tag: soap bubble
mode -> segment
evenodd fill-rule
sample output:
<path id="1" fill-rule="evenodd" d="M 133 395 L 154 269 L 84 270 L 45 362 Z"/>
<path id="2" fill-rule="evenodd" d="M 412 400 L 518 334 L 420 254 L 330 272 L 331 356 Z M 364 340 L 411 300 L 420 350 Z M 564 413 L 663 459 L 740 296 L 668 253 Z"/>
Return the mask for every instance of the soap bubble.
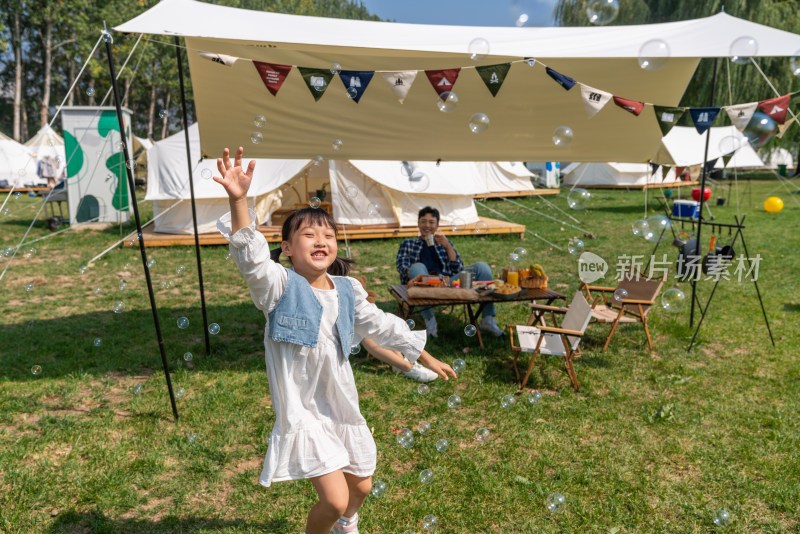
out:
<path id="1" fill-rule="evenodd" d="M 469 123 L 469 128 L 472 133 L 479 134 L 484 133 L 488 129 L 490 121 L 488 116 L 483 113 L 476 113 L 471 116 Z"/>
<path id="2" fill-rule="evenodd" d="M 558 126 L 553 132 L 552 136 L 553 144 L 557 147 L 566 147 L 570 145 L 574 137 L 574 132 L 570 127 L 566 126 Z"/>
<path id="3" fill-rule="evenodd" d="M 438 110 L 442 112 L 448 113 L 454 111 L 456 108 L 459 100 L 457 94 L 451 91 L 446 91 L 437 96 L 436 101 L 436 105 Z"/>
<path id="4" fill-rule="evenodd" d="M 435 445 L 437 451 L 441 453 L 445 453 L 447 451 L 449 444 L 447 440 L 445 439 L 438 439 Z"/>
<path id="5" fill-rule="evenodd" d="M 474 325 L 470 324 L 469 324 L 464 327 L 464 334 L 469 337 L 473 337 L 476 333 L 477 329 Z"/>
<path id="6" fill-rule="evenodd" d="M 324 160 L 323 156 L 318 154 L 313 157 L 312 160 L 314 166 L 320 166 Z"/>
<path id="7" fill-rule="evenodd" d="M 335 62 L 330 65 L 330 70 L 331 74 L 335 75 L 339 74 L 342 69 L 342 68 L 341 64 Z"/>
<path id="8" fill-rule="evenodd" d="M 418 430 L 419 434 L 424 435 L 425 435 L 430 431 L 431 427 L 430 423 L 426 421 L 421 421 L 418 425 Z"/>
<path id="9" fill-rule="evenodd" d="M 31 369 L 31 373 L 34 375 L 39 375 L 42 371 L 42 367 L 39 365 L 33 365 Z"/>
<path id="10" fill-rule="evenodd" d="M 332 143 L 332 149 L 335 151 L 341 151 L 341 150 L 343 146 L 343 141 L 340 139 L 335 139 Z"/>
<path id="11" fill-rule="evenodd" d="M 30 246 L 24 249 L 23 253 L 23 257 L 29 259 L 36 256 L 37 252 L 37 251 L 34 247 Z"/>
<path id="12" fill-rule="evenodd" d="M 800 76 L 800 49 L 798 49 L 791 58 L 790 62 L 791 72 L 793 76 Z"/>
<path id="13" fill-rule="evenodd" d="M 230 252 L 229 251 L 225 251 L 223 258 L 225 261 L 229 261 L 230 260 L 232 256 Z"/>
<path id="14" fill-rule="evenodd" d="M 102 339 L 98 337 L 93 340 L 93 346 L 98 347 L 100 347 L 102 343 Z"/>
<path id="15" fill-rule="evenodd" d="M 480 61 L 486 58 L 489 53 L 490 49 L 489 42 L 485 39 L 481 37 L 477 37 L 469 43 L 469 50 L 470 58 L 474 61 Z"/>
<path id="16" fill-rule="evenodd" d="M 526 25 L 530 18 L 528 11 L 529 6 L 525 5 L 520 0 L 515 0 L 511 3 L 510 10 L 512 18 L 515 22 L 515 26 L 522 27 Z"/>
<path id="17" fill-rule="evenodd" d="M 160 284 L 160 285 L 162 289 L 171 289 L 173 286 L 173 281 L 168 279 L 166 280 L 162 280 Z"/>
<path id="18" fill-rule="evenodd" d="M 347 90 L 347 94 L 350 99 L 354 99 L 358 97 L 358 89 L 355 87 L 348 87 Z"/>
<path id="19" fill-rule="evenodd" d="M 183 360 L 187 362 L 188 362 L 192 361 L 193 357 L 193 356 L 191 352 L 185 352 L 183 356 Z"/>
<path id="20" fill-rule="evenodd" d="M 181 387 L 177 387 L 174 391 L 175 398 L 180 399 L 184 398 L 186 394 L 186 392 L 185 388 Z"/>
<path id="21" fill-rule="evenodd" d="M 565 497 L 561 494 L 556 492 L 549 495 L 546 501 L 546 506 L 549 511 L 553 513 L 561 513 L 564 509 L 566 505 L 566 501 Z"/>
<path id="22" fill-rule="evenodd" d="M 320 77 L 312 77 L 313 82 L 313 88 L 318 92 L 322 92 L 326 89 L 326 85 L 327 83 L 323 77 L 319 76 Z"/>
<path id="23" fill-rule="evenodd" d="M 125 280 L 121 280 L 118 287 L 119 291 L 125 291 L 127 287 L 127 283 Z"/>
<path id="24" fill-rule="evenodd" d="M 528 402 L 532 405 L 537 403 L 541 400 L 542 396 L 540 392 L 538 391 L 534 391 L 528 394 Z"/>
<path id="25" fill-rule="evenodd" d="M 25 288 L 28 293 L 34 289 L 34 282 L 30 282 L 25 285 Z"/>
<path id="26" fill-rule="evenodd" d="M 628 297 L 628 291 L 622 288 L 619 288 L 614 291 L 613 295 L 613 299 L 618 302 L 620 302 Z"/>
<path id="27" fill-rule="evenodd" d="M 617 17 L 619 10 L 618 0 L 589 0 L 586 10 L 588 18 L 590 23 L 596 25 L 606 25 L 613 21 Z"/>
<path id="28" fill-rule="evenodd" d="M 567 248 L 570 254 L 578 256 L 583 252 L 584 248 L 584 243 L 581 239 L 577 238 L 572 238 L 568 243 Z"/>
<path id="29" fill-rule="evenodd" d="M 131 159 L 129 159 L 126 163 L 126 167 L 131 170 L 133 170 L 136 168 L 136 164 L 135 160 Z"/>
<path id="30" fill-rule="evenodd" d="M 481 220 L 475 223 L 475 232 L 478 234 L 483 234 L 488 233 L 489 229 L 489 227 L 488 223 L 482 220 Z"/>
<path id="31" fill-rule="evenodd" d="M 208 328 L 209 333 L 213 335 L 219 334 L 220 330 L 220 325 L 216 323 L 211 323 Z"/>
<path id="32" fill-rule="evenodd" d="M 730 515 L 728 511 L 724 509 L 715 511 L 712 521 L 715 525 L 721 527 L 725 527 L 729 525 L 731 521 Z"/>
<path id="33" fill-rule="evenodd" d="M 263 140 L 263 134 L 259 131 L 255 131 L 251 133 L 250 138 L 252 144 L 260 144 Z"/>
<path id="34" fill-rule="evenodd" d="M 168 111 L 166 108 L 162 108 L 159 112 L 159 117 L 162 119 L 166 118 L 168 115 Z"/>
<path id="35" fill-rule="evenodd" d="M 177 325 L 180 329 L 184 329 L 188 327 L 190 323 L 188 318 L 182 316 L 177 319 Z"/>
<path id="36" fill-rule="evenodd" d="M 201 170 L 201 176 L 204 180 L 208 180 L 212 178 L 213 174 L 211 170 L 207 168 L 205 168 Z"/>
<path id="37" fill-rule="evenodd" d="M 423 519 L 423 527 L 425 530 L 432 531 L 436 529 L 438 525 L 438 520 L 436 516 L 428 514 Z"/>
<path id="38" fill-rule="evenodd" d="M 403 534 L 416 534 L 416 532 L 410 529 L 408 529 L 404 531 Z"/>
<path id="39" fill-rule="evenodd" d="M 176 272 L 178 275 L 182 275 L 185 271 L 185 269 L 186 269 L 184 265 L 181 264 L 176 267 Z"/>
<path id="40" fill-rule="evenodd" d="M 120 151 L 121 151 L 125 150 L 126 146 L 124 142 L 120 141 L 117 145 L 117 149 Z"/>
<path id="41" fill-rule="evenodd" d="M 368 205 L 367 213 L 368 212 L 369 217 L 375 217 L 379 215 L 380 211 L 380 206 L 377 202 L 373 202 Z"/>
<path id="42" fill-rule="evenodd" d="M 456 373 L 460 373 L 461 372 L 465 369 L 466 363 L 464 360 L 459 358 L 453 361 L 452 368 Z"/>
<path id="43" fill-rule="evenodd" d="M 516 403 L 516 398 L 512 395 L 506 395 L 502 397 L 501 402 L 501 406 L 506 409 L 511 409 Z"/>
<path id="44" fill-rule="evenodd" d="M 480 443 L 484 443 L 489 439 L 490 435 L 490 431 L 486 428 L 481 428 L 477 429 L 479 430 L 475 433 L 475 440 Z"/>
<path id="45" fill-rule="evenodd" d="M 356 345 L 352 345 L 350 349 L 350 354 L 353 355 L 357 355 L 361 350 L 361 345 L 359 344 L 354 344 Z"/>
<path id="46" fill-rule="evenodd" d="M 462 401 L 460 396 L 456 394 L 455 394 L 448 396 L 448 407 L 452 409 L 458 409 L 461 405 Z"/>
<path id="47" fill-rule="evenodd" d="M 421 483 L 424 484 L 428 484 L 432 482 L 434 477 L 433 471 L 430 469 L 425 469 L 420 472 L 419 478 Z"/>
<path id="48" fill-rule="evenodd" d="M 422 192 L 428 189 L 430 183 L 430 179 L 426 173 L 419 171 L 415 171 L 409 178 L 409 188 L 414 192 Z"/>
<path id="49" fill-rule="evenodd" d="M 638 63 L 642 69 L 650 71 L 657 71 L 664 67 L 669 61 L 671 51 L 669 45 L 664 41 L 660 39 L 654 39 L 648 41 L 643 44 L 639 51 Z"/>
<path id="50" fill-rule="evenodd" d="M 3 209 L 2 214 L 2 215 L 7 216 L 11 214 L 10 208 L 7 207 Z"/>
<path id="51" fill-rule="evenodd" d="M 567 201 L 570 208 L 576 210 L 580 210 L 585 209 L 588 204 L 591 200 L 592 195 L 589 191 L 583 188 L 576 188 L 571 189 L 568 195 Z"/>
<path id="52" fill-rule="evenodd" d="M 669 218 L 664 215 L 658 214 L 651 216 L 647 218 L 648 227 L 660 233 L 663 230 L 668 230 L 671 226 L 671 222 Z"/>
<path id="53" fill-rule="evenodd" d="M 123 302 L 121 301 L 117 301 L 113 304 L 112 309 L 112 311 L 117 314 L 122 313 L 124 310 L 125 306 Z"/>
<path id="54" fill-rule="evenodd" d="M 140 395 L 143 391 L 143 386 L 141 385 L 136 385 L 133 389 L 133 393 L 136 395 Z"/>
<path id="55" fill-rule="evenodd" d="M 450 224 L 451 225 L 451 229 L 453 232 L 457 232 L 461 231 L 464 227 L 465 223 L 463 219 L 458 217 L 452 220 Z"/>
<path id="56" fill-rule="evenodd" d="M 417 390 L 420 395 L 425 395 L 428 393 L 430 389 L 428 385 L 424 383 L 422 383 L 417 386 Z"/>
<path id="57" fill-rule="evenodd" d="M 83 275 L 84 274 L 87 272 L 88 268 L 86 265 L 82 265 L 79 269 L 79 273 Z"/>
<path id="58" fill-rule="evenodd" d="M 632 231 L 635 236 L 644 236 L 649 229 L 649 223 L 643 219 L 639 219 L 634 222 L 632 226 Z"/>
<path id="59" fill-rule="evenodd" d="M 357 197 L 358 193 L 358 188 L 354 185 L 349 185 L 345 190 L 345 196 L 349 199 L 354 199 Z"/>
<path id="60" fill-rule="evenodd" d="M 686 302 L 686 295 L 679 289 L 675 287 L 667 290 L 662 294 L 661 301 L 662 307 L 669 312 L 678 312 L 682 310 Z"/>
<path id="61" fill-rule="evenodd" d="M 188 434 L 188 439 L 190 443 L 193 443 L 197 441 L 199 437 L 200 436 L 196 433 L 192 432 Z"/>
<path id="62" fill-rule="evenodd" d="M 266 124 L 266 118 L 263 114 L 259 114 L 254 117 L 253 122 L 255 127 L 258 128 L 264 128 Z"/>
<path id="63" fill-rule="evenodd" d="M 92 97 L 96 94 L 96 89 L 93 87 L 89 87 L 86 91 L 87 96 Z"/>
<path id="64" fill-rule="evenodd" d="M 770 141 L 777 131 L 777 125 L 773 119 L 768 115 L 760 111 L 756 111 L 746 126 L 742 133 L 747 139 L 750 145 L 757 150 Z"/>
<path id="65" fill-rule="evenodd" d="M 514 254 L 516 254 L 520 261 L 524 261 L 527 257 L 528 256 L 528 252 L 525 248 L 521 247 L 517 247 L 514 251 Z"/>
<path id="66" fill-rule="evenodd" d="M 312 197 L 309 202 L 309 206 L 312 208 L 319 208 L 321 204 L 321 202 L 320 198 L 316 197 Z"/>
<path id="67" fill-rule="evenodd" d="M 745 65 L 750 62 L 750 58 L 756 55 L 759 47 L 756 39 L 749 36 L 740 36 L 731 43 L 729 50 L 730 60 L 736 64 Z"/>
<path id="68" fill-rule="evenodd" d="M 380 480 L 375 480 L 372 485 L 371 492 L 372 496 L 378 498 L 384 495 L 387 488 L 387 484 Z"/>
<path id="69" fill-rule="evenodd" d="M 517 264 L 520 260 L 520 258 L 518 254 L 514 252 L 513 252 L 509 254 L 509 259 L 512 265 Z"/>
<path id="70" fill-rule="evenodd" d="M 413 447 L 414 441 L 413 432 L 407 428 L 403 428 L 398 432 L 396 437 L 397 441 L 402 447 L 407 449 Z"/>
<path id="71" fill-rule="evenodd" d="M 149 258 L 146 263 L 147 267 L 152 269 L 156 264 L 156 262 L 155 258 Z"/>
<path id="72" fill-rule="evenodd" d="M 721 139 L 718 146 L 721 154 L 726 155 L 732 154 L 742 146 L 744 142 L 741 138 L 734 136 L 727 136 Z"/>

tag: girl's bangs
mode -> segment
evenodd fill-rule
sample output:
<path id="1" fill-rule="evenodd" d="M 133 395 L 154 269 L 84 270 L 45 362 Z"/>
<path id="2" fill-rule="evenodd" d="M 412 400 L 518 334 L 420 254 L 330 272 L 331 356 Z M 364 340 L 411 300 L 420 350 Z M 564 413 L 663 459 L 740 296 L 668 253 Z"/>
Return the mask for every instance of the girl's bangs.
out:
<path id="1" fill-rule="evenodd" d="M 330 228 L 336 232 L 338 231 L 337 225 L 331 215 L 324 210 L 317 208 L 306 207 L 296 211 L 285 222 L 282 229 L 282 240 L 289 240 L 291 236 L 300 228 L 305 225 L 314 226 L 322 226 Z"/>

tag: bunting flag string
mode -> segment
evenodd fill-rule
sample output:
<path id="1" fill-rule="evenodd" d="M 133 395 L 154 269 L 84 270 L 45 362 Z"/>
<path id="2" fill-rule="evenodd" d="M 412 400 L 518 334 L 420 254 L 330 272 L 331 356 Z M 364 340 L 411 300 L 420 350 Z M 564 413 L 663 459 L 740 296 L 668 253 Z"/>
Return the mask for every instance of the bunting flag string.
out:
<path id="1" fill-rule="evenodd" d="M 575 80 L 568 76 L 562 74 L 549 67 L 546 67 L 546 73 L 554 80 L 566 90 L 569 91 L 576 84 Z"/>
<path id="2" fill-rule="evenodd" d="M 427 76 L 434 89 L 440 97 L 444 100 L 443 93 L 450 92 L 452 91 L 460 72 L 461 68 L 456 68 L 452 69 L 432 70 L 424 70 Z"/>
<path id="3" fill-rule="evenodd" d="M 309 89 L 316 102 L 323 96 L 329 85 L 333 75 L 329 69 L 322 69 L 301 67 L 297 66 L 300 72 L 302 77 Z"/>
<path id="4" fill-rule="evenodd" d="M 636 116 L 640 115 L 644 107 L 644 102 L 627 99 L 618 96 L 614 96 L 613 100 L 616 105 L 629 112 Z"/>
<path id="5" fill-rule="evenodd" d="M 581 91 L 584 104 L 588 119 L 592 118 L 611 100 L 612 96 L 610 93 L 591 87 L 587 85 L 581 84 Z"/>
<path id="6" fill-rule="evenodd" d="M 384 79 L 389 85 L 392 91 L 400 103 L 403 103 L 417 75 L 418 71 L 412 71 L 393 71 L 381 72 L 381 74 Z"/>
<path id="7" fill-rule="evenodd" d="M 666 136 L 669 132 L 678 122 L 684 114 L 686 110 L 685 108 L 654 105 L 654 110 L 663 136 Z"/>
<path id="8" fill-rule="evenodd" d="M 494 98 L 500 89 L 511 66 L 511 63 L 505 63 L 501 64 L 476 67 L 476 70 L 490 92 Z"/>
<path id="9" fill-rule="evenodd" d="M 698 134 L 703 134 L 712 124 L 721 110 L 721 107 L 702 107 L 700 108 L 690 108 L 689 111 L 693 123 Z"/>
<path id="10" fill-rule="evenodd" d="M 268 91 L 274 96 L 276 96 L 292 67 L 291 65 L 282 65 L 256 61 L 254 59 L 253 63 Z"/>
<path id="11" fill-rule="evenodd" d="M 338 73 L 347 91 L 349 96 L 354 102 L 358 103 L 366 88 L 370 82 L 374 74 L 374 71 L 361 71 L 343 70 Z"/>
<path id="12" fill-rule="evenodd" d="M 766 114 L 772 118 L 776 123 L 781 124 L 785 123 L 791 96 L 787 94 L 782 96 L 758 102 L 758 107 Z"/>

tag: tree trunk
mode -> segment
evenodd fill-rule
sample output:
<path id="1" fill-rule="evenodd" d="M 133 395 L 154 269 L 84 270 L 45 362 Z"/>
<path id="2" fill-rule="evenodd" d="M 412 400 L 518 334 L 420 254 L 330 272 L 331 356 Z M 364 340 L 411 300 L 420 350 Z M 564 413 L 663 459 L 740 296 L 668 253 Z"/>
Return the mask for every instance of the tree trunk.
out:
<path id="1" fill-rule="evenodd" d="M 167 136 L 168 132 L 168 125 L 169 115 L 167 114 L 162 120 L 162 126 L 161 139 L 163 139 Z M 165 109 L 169 109 L 170 102 L 171 98 L 171 94 L 167 94 L 165 105 Z"/>
<path id="2" fill-rule="evenodd" d="M 23 81 L 22 72 L 22 54 L 20 17 L 18 12 L 14 13 L 14 26 L 12 38 L 12 45 L 14 49 L 15 63 L 15 79 L 14 102 L 13 137 L 16 141 L 21 142 L 22 128 L 21 129 L 22 106 L 22 85 Z"/>
<path id="3" fill-rule="evenodd" d="M 800 146 L 798 146 L 797 153 L 794 160 L 795 164 L 795 171 L 793 175 L 793 177 L 800 176 Z"/>
<path id="4" fill-rule="evenodd" d="M 76 74 L 76 58 L 67 56 L 68 58 L 68 87 L 74 82 Z M 74 89 L 69 93 L 67 101 L 67 105 L 71 106 L 75 105 L 75 91 Z M 77 41 L 77 35 L 73 32 L 71 36 L 71 41 Z"/>
<path id="5" fill-rule="evenodd" d="M 131 85 L 131 80 L 128 76 L 124 80 L 124 87 L 125 89 L 122 104 L 123 107 L 129 107 L 129 100 Z"/>
<path id="6" fill-rule="evenodd" d="M 27 140 L 31 137 L 29 135 L 28 124 L 28 120 L 27 111 L 24 100 L 21 103 L 21 135 L 23 139 Z"/>
<path id="7" fill-rule="evenodd" d="M 153 140 L 154 126 L 155 109 L 156 99 L 156 84 L 151 84 L 150 102 L 148 114 L 148 120 L 147 137 L 149 140 Z"/>
<path id="8" fill-rule="evenodd" d="M 43 56 L 44 68 L 44 75 L 40 115 L 40 127 L 46 126 L 48 119 L 50 100 L 52 61 L 52 40 L 53 24 L 50 19 L 45 22 L 44 34 L 42 38 L 44 57 Z"/>
<path id="9" fill-rule="evenodd" d="M 92 91 L 89 91 L 88 95 L 88 105 L 90 106 L 94 106 L 95 104 L 95 99 L 94 90 L 95 84 L 95 80 L 92 76 L 89 81 L 88 87 L 92 89 Z"/>

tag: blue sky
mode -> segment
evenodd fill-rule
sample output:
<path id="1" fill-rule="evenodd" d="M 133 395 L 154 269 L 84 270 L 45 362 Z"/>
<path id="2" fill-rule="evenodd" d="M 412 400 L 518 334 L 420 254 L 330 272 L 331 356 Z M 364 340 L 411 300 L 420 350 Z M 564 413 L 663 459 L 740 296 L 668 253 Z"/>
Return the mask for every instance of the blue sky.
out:
<path id="1" fill-rule="evenodd" d="M 361 0 L 369 12 L 377 15 L 384 19 L 394 20 L 398 22 L 426 24 L 483 26 L 514 26 L 520 13 L 528 14 L 528 20 L 525 26 L 554 26 L 552 14 L 556 0 Z"/>

